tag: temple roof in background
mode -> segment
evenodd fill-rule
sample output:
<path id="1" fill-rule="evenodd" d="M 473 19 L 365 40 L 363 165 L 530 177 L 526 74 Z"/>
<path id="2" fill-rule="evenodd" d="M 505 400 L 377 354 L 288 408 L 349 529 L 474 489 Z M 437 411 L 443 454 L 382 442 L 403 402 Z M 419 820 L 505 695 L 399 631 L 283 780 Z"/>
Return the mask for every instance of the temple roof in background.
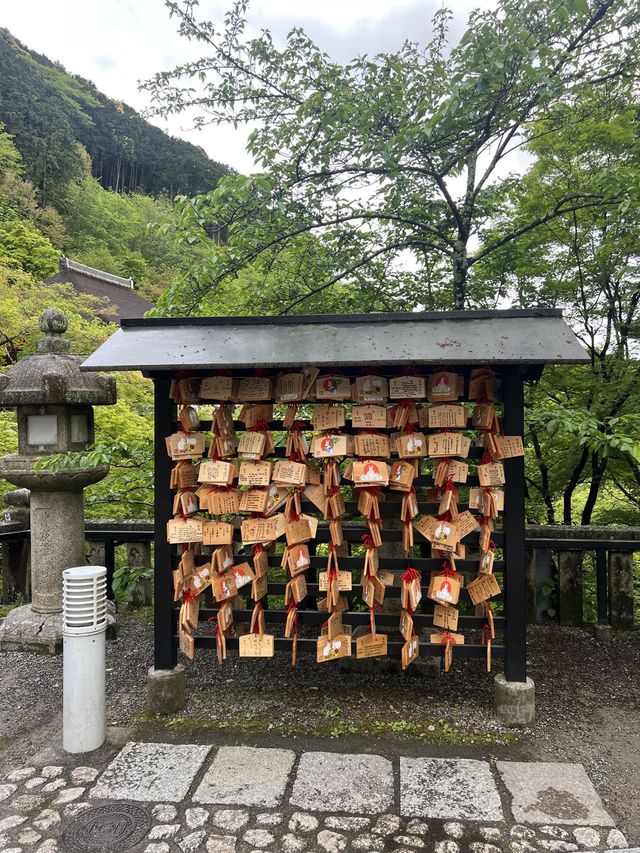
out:
<path id="1" fill-rule="evenodd" d="M 90 267 L 62 256 L 59 262 L 59 272 L 45 279 L 45 284 L 68 283 L 72 284 L 77 292 L 99 297 L 106 297 L 113 308 L 99 311 L 100 318 L 108 322 L 118 322 L 124 319 L 135 319 L 142 318 L 145 312 L 154 307 L 152 303 L 135 292 L 133 279 L 119 276 Z"/>

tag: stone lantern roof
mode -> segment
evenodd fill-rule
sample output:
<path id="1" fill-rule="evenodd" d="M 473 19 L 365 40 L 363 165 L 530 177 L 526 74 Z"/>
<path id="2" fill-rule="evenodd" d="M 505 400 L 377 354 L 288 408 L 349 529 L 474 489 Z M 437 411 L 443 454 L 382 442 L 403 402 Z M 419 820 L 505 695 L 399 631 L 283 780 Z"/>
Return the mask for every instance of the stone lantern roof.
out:
<path id="1" fill-rule="evenodd" d="M 40 328 L 46 336 L 37 342 L 35 354 L 22 359 L 6 373 L 0 375 L 0 406 L 5 408 L 26 405 L 64 405 L 68 404 L 109 405 L 116 402 L 115 380 L 111 377 L 80 372 L 81 357 L 71 354 L 70 342 L 64 337 L 68 324 L 65 315 L 56 308 L 47 308 L 40 317 Z"/>

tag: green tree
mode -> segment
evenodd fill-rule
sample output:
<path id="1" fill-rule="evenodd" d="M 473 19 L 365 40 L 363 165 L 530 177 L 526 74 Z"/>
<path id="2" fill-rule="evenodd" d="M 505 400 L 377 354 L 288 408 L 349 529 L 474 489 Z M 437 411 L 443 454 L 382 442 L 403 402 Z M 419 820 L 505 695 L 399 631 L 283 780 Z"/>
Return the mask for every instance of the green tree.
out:
<path id="1" fill-rule="evenodd" d="M 636 106 L 613 98 L 605 105 L 586 100 L 578 106 L 563 105 L 559 122 L 569 130 L 548 133 L 545 122 L 534 129 L 530 148 L 536 159 L 528 174 L 504 196 L 502 215 L 482 238 L 499 241 L 500 235 L 538 215 L 549 204 L 571 192 L 584 193 L 595 183 L 608 184 L 611 193 L 621 199 L 617 206 L 587 208 L 559 217 L 522 237 L 515 246 L 494 254 L 478 265 L 469 287 L 479 305 L 491 282 L 498 283 L 493 299 L 511 297 L 516 304 L 561 307 L 590 356 L 589 368 L 547 368 L 541 381 L 530 388 L 528 419 L 531 448 L 529 479 L 532 512 L 539 503 L 547 521 L 590 524 L 595 514 L 600 520 L 617 521 L 622 510 L 627 519 L 640 508 L 640 406 L 638 345 L 629 335 L 640 319 L 640 159 Z M 605 497 L 597 511 L 598 498 Z"/>
<path id="2" fill-rule="evenodd" d="M 228 249 L 216 254 L 205 289 L 213 289 L 262 255 L 290 245 L 302 233 L 321 235 L 333 257 L 333 269 L 301 301 L 339 281 L 367 280 L 371 288 L 404 276 L 398 264 L 411 254 L 422 286 L 422 304 L 438 308 L 445 299 L 459 309 L 467 303 L 467 280 L 472 266 L 522 234 L 569 211 L 616 203 L 605 187 L 595 184 L 584 193 L 573 192 L 545 206 L 536 216 L 492 242 L 472 248 L 494 208 L 498 170 L 510 153 L 524 143 L 528 125 L 545 117 L 555 117 L 559 105 L 579 99 L 588 90 L 604 98 L 629 87 L 638 67 L 640 10 L 619 0 L 501 0 L 495 10 L 473 12 L 463 38 L 451 48 L 448 32 L 449 11 L 442 10 L 434 17 L 433 38 L 426 46 L 407 41 L 398 52 L 358 57 L 343 65 L 334 62 L 299 28 L 292 29 L 280 49 L 267 29 L 254 37 L 247 33 L 247 0 L 235 2 L 221 26 L 195 18 L 196 2 L 172 0 L 166 4 L 179 23 L 180 34 L 203 45 L 204 57 L 158 74 L 145 84 L 159 115 L 191 110 L 199 123 L 254 123 L 247 147 L 264 172 L 252 178 L 226 178 L 199 206 L 210 210 L 203 224 L 216 223 L 229 234 Z M 284 312 L 298 304 L 295 300 L 280 309 Z M 433 272 L 443 274 L 434 288 Z"/>
<path id="3" fill-rule="evenodd" d="M 4 131 L 4 125 L 0 122 L 0 177 L 5 175 L 5 173 L 10 172 L 20 174 L 22 167 L 21 156 L 14 144 L 13 137 Z"/>
<path id="4" fill-rule="evenodd" d="M 0 223 L 0 264 L 16 266 L 31 274 L 38 279 L 42 279 L 51 274 L 57 269 L 59 253 L 47 238 L 42 235 L 30 223 L 16 220 L 8 220 Z"/>
<path id="5" fill-rule="evenodd" d="M 2 130 L 2 125 L 0 125 L 0 222 L 10 219 L 29 220 L 47 238 L 57 247 L 63 248 L 68 240 L 60 215 L 56 209 L 49 205 L 42 206 L 38 204 L 36 190 L 32 183 L 22 177 L 23 169 L 21 156 L 15 145 L 13 137 Z"/>

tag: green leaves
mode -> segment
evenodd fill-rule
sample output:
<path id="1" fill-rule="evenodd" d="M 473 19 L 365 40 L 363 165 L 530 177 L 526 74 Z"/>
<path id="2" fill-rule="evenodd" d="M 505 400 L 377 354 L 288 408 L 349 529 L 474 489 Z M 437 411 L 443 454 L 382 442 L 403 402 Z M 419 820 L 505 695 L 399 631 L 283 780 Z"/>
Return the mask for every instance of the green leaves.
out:
<path id="1" fill-rule="evenodd" d="M 0 222 L 0 264 L 19 268 L 41 280 L 57 270 L 58 262 L 58 253 L 49 240 L 38 232 L 32 223 L 14 220 Z"/>

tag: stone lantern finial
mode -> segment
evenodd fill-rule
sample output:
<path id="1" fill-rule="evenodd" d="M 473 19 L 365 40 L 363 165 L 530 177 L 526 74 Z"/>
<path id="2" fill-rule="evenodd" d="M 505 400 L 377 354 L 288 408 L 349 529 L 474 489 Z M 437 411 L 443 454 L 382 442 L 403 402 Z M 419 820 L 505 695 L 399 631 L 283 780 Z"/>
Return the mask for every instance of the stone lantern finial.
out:
<path id="1" fill-rule="evenodd" d="M 68 329 L 68 323 L 66 318 L 62 311 L 53 307 L 45 309 L 41 315 L 39 321 L 40 328 L 43 332 L 51 334 L 62 334 Z"/>
<path id="2" fill-rule="evenodd" d="M 62 337 L 68 327 L 68 322 L 66 317 L 63 312 L 56 308 L 51 307 L 46 309 L 41 315 L 39 321 L 40 329 L 45 333 L 46 337 L 36 343 L 36 348 L 38 353 L 61 353 L 70 352 L 70 342 Z"/>

